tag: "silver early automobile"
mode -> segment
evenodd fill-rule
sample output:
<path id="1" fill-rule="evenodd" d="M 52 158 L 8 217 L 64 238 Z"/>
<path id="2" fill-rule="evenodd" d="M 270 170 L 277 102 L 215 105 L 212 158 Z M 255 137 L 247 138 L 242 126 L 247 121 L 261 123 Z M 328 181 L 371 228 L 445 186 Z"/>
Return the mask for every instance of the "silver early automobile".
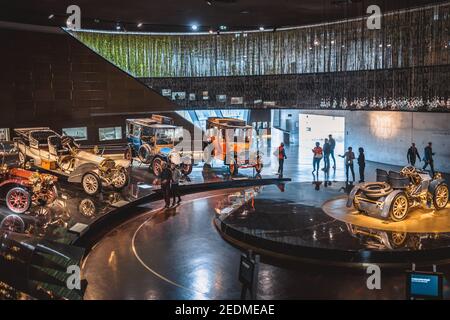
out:
<path id="1" fill-rule="evenodd" d="M 89 195 L 94 195 L 100 192 L 103 186 L 108 187 L 112 187 L 118 190 L 123 189 L 129 183 L 129 173 L 130 161 L 124 159 L 116 160 L 98 155 L 92 151 L 82 150 L 72 137 L 66 136 L 62 136 L 50 129 L 46 128 L 35 128 L 15 129 L 15 133 L 19 136 L 13 140 L 18 151 L 20 164 L 24 165 L 31 159 L 35 166 L 51 172 L 68 177 L 68 182 L 81 184 L 85 192 Z"/>
<path id="2" fill-rule="evenodd" d="M 400 221 L 404 220 L 411 209 L 420 206 L 434 207 L 435 210 L 440 210 L 446 208 L 449 200 L 449 190 L 445 181 L 438 172 L 433 178 L 426 172 L 410 166 L 404 168 L 399 172 L 390 171 L 389 173 L 383 170 L 377 169 L 377 182 L 362 183 L 355 186 L 352 190 L 348 198 L 347 207 L 353 207 L 359 211 L 368 215 L 384 219 L 390 219 L 394 221 Z"/>

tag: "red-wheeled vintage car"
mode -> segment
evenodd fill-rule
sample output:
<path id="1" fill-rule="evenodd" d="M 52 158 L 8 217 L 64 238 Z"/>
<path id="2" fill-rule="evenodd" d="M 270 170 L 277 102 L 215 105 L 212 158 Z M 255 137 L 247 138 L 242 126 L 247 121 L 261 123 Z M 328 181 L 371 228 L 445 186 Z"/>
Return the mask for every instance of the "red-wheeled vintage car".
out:
<path id="1" fill-rule="evenodd" d="M 6 200 L 6 204 L 9 210 L 17 214 L 21 214 L 27 212 L 33 204 L 37 204 L 44 205 L 53 203 L 57 197 L 57 189 L 55 184 L 57 181 L 57 177 L 49 174 L 44 174 L 19 168 L 9 168 L 6 164 L 0 165 L 0 193 L 2 198 Z"/>

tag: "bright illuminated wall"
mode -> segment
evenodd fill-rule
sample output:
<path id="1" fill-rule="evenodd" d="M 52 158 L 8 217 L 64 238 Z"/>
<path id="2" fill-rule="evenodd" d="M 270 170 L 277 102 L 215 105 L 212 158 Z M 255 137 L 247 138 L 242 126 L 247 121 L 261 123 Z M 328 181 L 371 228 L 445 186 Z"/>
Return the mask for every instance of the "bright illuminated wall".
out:
<path id="1" fill-rule="evenodd" d="M 345 117 L 346 132 L 345 139 L 345 147 L 352 146 L 356 151 L 358 147 L 363 147 L 366 152 L 366 159 L 372 161 L 402 166 L 406 164 L 406 154 L 411 142 L 415 142 L 419 150 L 421 157 L 424 152 L 423 150 L 429 141 L 433 142 L 433 149 L 435 153 L 435 166 L 437 170 L 450 173 L 450 114 L 436 114 L 417 112 L 358 111 L 311 111 L 300 111 L 305 114 L 330 115 Z"/>
<path id="2" fill-rule="evenodd" d="M 294 74 L 402 68 L 448 64 L 450 60 L 449 40 L 450 28 L 450 3 L 440 5 L 437 15 L 433 7 L 386 15 L 383 18 L 381 30 L 367 30 L 366 19 L 354 20 L 306 27 L 285 31 L 238 34 L 206 35 L 146 35 L 118 33 L 105 33 L 75 32 L 75 36 L 92 49 L 136 77 L 190 77 L 213 76 Z"/>

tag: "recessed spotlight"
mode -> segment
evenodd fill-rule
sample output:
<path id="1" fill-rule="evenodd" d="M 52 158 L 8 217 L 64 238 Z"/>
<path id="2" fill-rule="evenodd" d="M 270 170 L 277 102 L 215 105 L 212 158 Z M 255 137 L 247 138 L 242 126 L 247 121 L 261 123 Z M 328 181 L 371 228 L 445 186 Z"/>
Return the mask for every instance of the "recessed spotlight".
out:
<path id="1" fill-rule="evenodd" d="M 378 46 L 381 48 L 384 46 L 381 44 Z"/>
<path id="2" fill-rule="evenodd" d="M 195 24 L 191 26 L 191 28 L 193 31 L 197 31 L 198 29 L 198 25 Z"/>
<path id="3" fill-rule="evenodd" d="M 120 24 L 118 23 L 117 23 L 115 28 L 117 29 L 115 30 L 120 30 L 121 28 Z"/>
<path id="4" fill-rule="evenodd" d="M 262 26 L 260 26 L 259 29 L 260 31 L 264 31 L 266 29 Z"/>
<path id="5" fill-rule="evenodd" d="M 143 26 L 143 22 L 142 24 L 141 22 L 137 24 L 137 27 L 140 28 Z"/>
<path id="6" fill-rule="evenodd" d="M 315 40 L 314 43 L 315 46 L 318 46 L 319 45 L 319 41 Z"/>
<path id="7" fill-rule="evenodd" d="M 48 17 L 49 20 L 53 19 L 55 17 L 54 14 L 50 14 Z"/>
<path id="8" fill-rule="evenodd" d="M 211 6 L 213 4 L 211 0 L 207 0 L 205 1 L 207 5 Z"/>
<path id="9" fill-rule="evenodd" d="M 227 30 L 227 26 L 223 25 L 222 25 L 218 28 L 223 31 Z"/>
<path id="10" fill-rule="evenodd" d="M 336 43 L 335 42 L 333 39 L 331 42 L 332 45 Z"/>
<path id="11" fill-rule="evenodd" d="M 214 30 L 210 29 L 209 32 L 209 34 L 213 34 L 214 32 Z"/>

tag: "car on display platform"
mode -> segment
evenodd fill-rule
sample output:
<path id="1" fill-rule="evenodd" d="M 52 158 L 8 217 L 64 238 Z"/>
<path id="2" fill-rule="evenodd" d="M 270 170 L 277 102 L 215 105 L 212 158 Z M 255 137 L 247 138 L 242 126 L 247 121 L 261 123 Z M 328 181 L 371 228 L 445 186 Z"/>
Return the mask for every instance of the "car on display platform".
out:
<path id="1" fill-rule="evenodd" d="M 179 167 L 183 175 L 187 176 L 192 172 L 193 166 L 192 156 L 181 151 L 176 151 L 175 148 L 176 143 L 182 141 L 176 137 L 179 127 L 173 125 L 173 120 L 168 117 L 157 115 L 152 115 L 152 118 L 138 119 L 130 119 L 126 120 L 127 132 L 127 139 L 129 146 L 129 150 L 128 159 L 137 158 L 142 164 L 149 165 L 149 169 L 155 176 L 159 176 L 164 162 L 169 165 L 174 164 Z"/>
<path id="2" fill-rule="evenodd" d="M 239 168 L 253 168 L 258 175 L 262 172 L 263 165 L 260 151 L 251 151 L 253 136 L 253 127 L 247 124 L 244 120 L 229 118 L 221 118 L 211 117 L 207 119 L 206 125 L 208 140 L 208 144 L 207 148 L 211 148 L 211 158 L 223 161 L 227 164 L 231 175 L 237 175 Z"/>
<path id="3" fill-rule="evenodd" d="M 406 166 L 399 172 L 390 171 L 389 173 L 384 170 L 377 169 L 377 182 L 360 183 L 351 190 L 347 203 L 347 207 L 353 207 L 359 211 L 368 215 L 385 219 L 390 219 L 394 221 L 401 221 L 406 218 L 411 209 L 421 206 L 434 207 L 435 210 L 441 210 L 447 207 L 449 199 L 449 190 L 448 186 L 440 173 L 436 173 L 433 178 L 426 172 L 411 166 Z"/>
<path id="4" fill-rule="evenodd" d="M 58 192 L 56 187 L 57 177 L 52 175 L 35 172 L 19 168 L 10 168 L 5 164 L 0 165 L 0 191 L 2 194 L 2 198 L 6 200 L 6 205 L 10 211 L 16 214 L 22 214 L 26 212 L 31 208 L 32 204 L 46 205 L 54 202 L 58 196 Z"/>
<path id="5" fill-rule="evenodd" d="M 102 187 L 112 187 L 117 190 L 121 190 L 127 186 L 130 179 L 129 173 L 130 161 L 125 159 L 119 159 L 115 160 L 108 157 L 97 154 L 93 151 L 81 149 L 73 137 L 61 135 L 46 127 L 44 128 L 33 128 L 15 129 L 15 133 L 19 136 L 13 140 L 18 152 L 20 165 L 25 166 L 31 158 L 33 165 L 44 170 L 67 177 L 69 183 L 77 183 L 81 184 L 85 193 L 92 196 L 97 194 L 101 191 Z"/>

